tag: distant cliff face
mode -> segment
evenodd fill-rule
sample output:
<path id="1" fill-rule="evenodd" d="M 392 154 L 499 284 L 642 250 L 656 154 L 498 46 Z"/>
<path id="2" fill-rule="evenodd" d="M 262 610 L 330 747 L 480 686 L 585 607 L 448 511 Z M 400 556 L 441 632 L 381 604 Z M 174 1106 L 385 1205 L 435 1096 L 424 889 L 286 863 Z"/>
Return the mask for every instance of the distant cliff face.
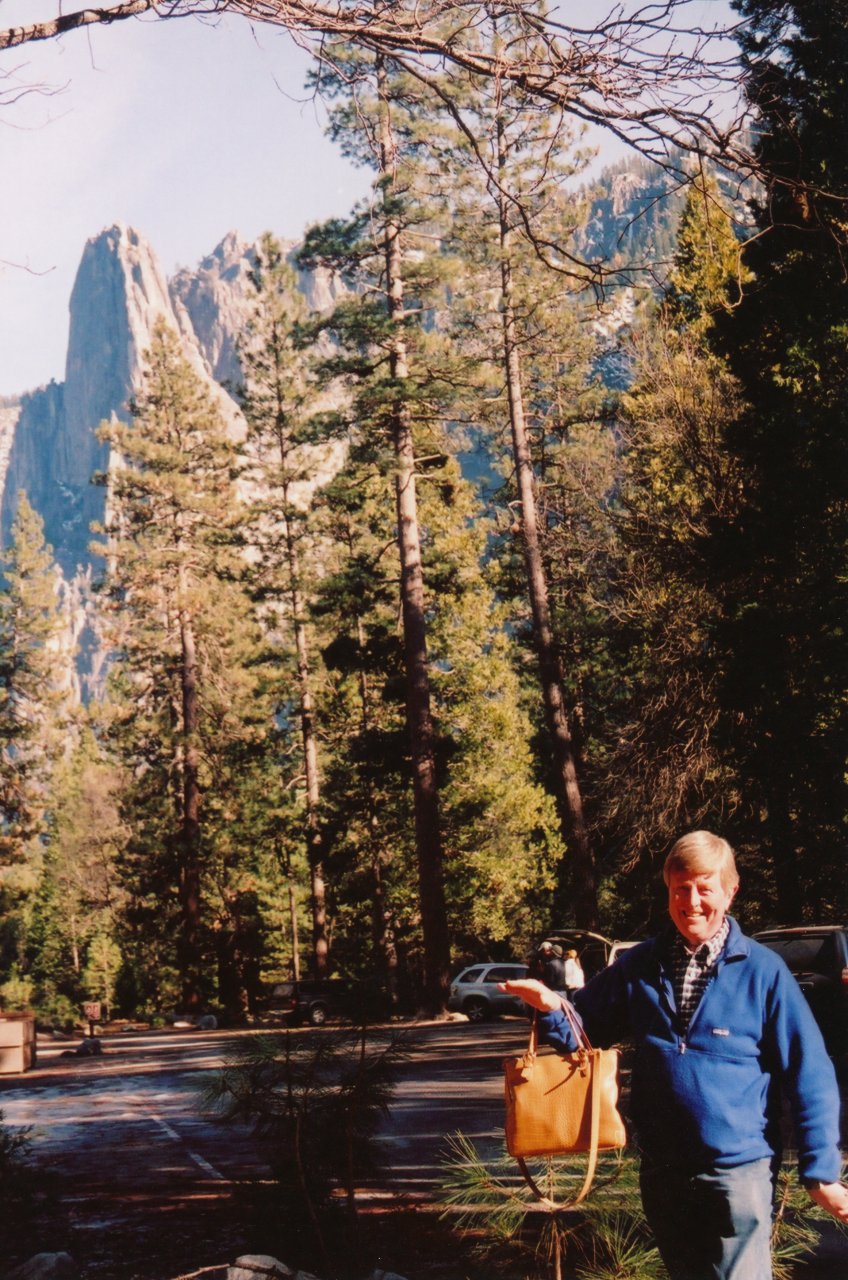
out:
<path id="1" fill-rule="evenodd" d="M 183 269 L 170 281 L 171 300 L 182 333 L 198 343 L 209 371 L 215 380 L 234 388 L 238 385 L 240 374 L 237 352 L 237 339 L 249 312 L 252 289 L 248 275 L 255 262 L 254 248 L 240 239 L 236 233 L 229 233 L 211 254 L 203 259 L 195 271 Z"/>
<path id="2" fill-rule="evenodd" d="M 7 546 L 18 493 L 23 488 L 45 522 L 45 535 L 67 580 L 92 562 L 89 547 L 91 522 L 103 519 L 105 490 L 91 480 L 109 469 L 109 447 L 97 440 L 96 427 L 109 418 L 129 419 L 129 404 L 141 385 L 144 352 L 150 347 L 154 327 L 161 319 L 182 336 L 184 354 L 220 405 L 234 432 L 240 431 L 241 414 L 211 373 L 202 344 L 177 296 L 174 300 L 157 257 L 147 242 L 134 229 L 118 224 L 90 240 L 85 246 L 70 300 L 70 326 L 65 381 L 23 395 L 12 431 L 0 432 L 0 466 L 5 442 L 8 453 L 2 500 L 2 539 Z M 229 303 L 224 281 L 218 291 L 222 318 L 217 324 L 209 311 L 208 327 L 224 335 L 222 343 L 233 347 L 229 336 L 237 322 L 237 310 Z M 8 409 L 3 416 L 11 419 L 14 410 Z"/>
<path id="3" fill-rule="evenodd" d="M 45 533 L 66 584 L 70 651 L 76 646 L 83 689 L 95 682 L 101 660 L 91 582 L 102 566 L 90 549 L 92 523 L 104 520 L 107 488 L 91 479 L 109 473 L 109 447 L 97 440 L 97 426 L 113 418 L 129 421 L 131 401 L 142 385 L 144 358 L 157 323 L 162 320 L 181 336 L 183 352 L 237 437 L 245 430 L 242 414 L 221 384 L 239 385 L 237 341 L 253 301 L 249 275 L 257 249 L 231 232 L 195 271 L 180 271 L 169 284 L 151 246 L 132 228 L 117 224 L 87 242 L 70 298 L 70 326 L 65 380 L 23 394 L 17 403 L 5 398 L 0 405 L 0 534 L 3 546 L 8 546 L 19 491 L 23 490 L 44 521 Z M 298 283 L 312 309 L 330 308 L 339 290 L 326 273 L 298 273 Z M 332 450 L 327 458 L 316 456 L 316 479 L 326 479 L 339 462 Z"/>
<path id="4" fill-rule="evenodd" d="M 56 552 L 58 561 L 66 577 L 73 573 L 80 558 L 87 558 L 88 527 L 84 522 L 82 485 L 72 488 L 67 484 L 66 467 L 69 452 L 65 436 L 64 385 L 51 382 L 48 386 L 22 396 L 14 428 L 8 442 L 9 448 L 2 502 L 2 545 L 8 545 L 18 494 L 22 489 L 26 492 L 32 505 L 41 515 L 49 532 L 48 539 Z M 92 445 L 86 439 L 85 448 L 90 454 Z"/>
<path id="5" fill-rule="evenodd" d="M 583 193 L 588 205 L 588 219 L 575 237 L 575 248 L 584 259 L 623 269 L 649 269 L 649 281 L 660 282 L 670 268 L 676 246 L 677 228 L 685 201 L 686 187 L 670 173 L 643 158 L 617 164 L 603 172 L 595 183 Z M 751 223 L 747 202 L 751 191 L 718 172 L 716 177 L 725 207 L 732 213 L 738 233 L 743 239 Z"/>
<path id="6" fill-rule="evenodd" d="M 182 333 L 198 343 L 212 377 L 232 389 L 239 385 L 240 375 L 237 347 L 239 336 L 250 313 L 255 294 L 249 276 L 256 263 L 256 245 L 247 243 L 231 231 L 196 270 L 180 270 L 170 282 L 171 299 Z M 311 311 L 325 312 L 333 307 L 342 286 L 325 270 L 306 272 L 298 270 L 294 263 L 297 244 L 291 241 L 280 242 L 295 272 L 298 287 Z"/>

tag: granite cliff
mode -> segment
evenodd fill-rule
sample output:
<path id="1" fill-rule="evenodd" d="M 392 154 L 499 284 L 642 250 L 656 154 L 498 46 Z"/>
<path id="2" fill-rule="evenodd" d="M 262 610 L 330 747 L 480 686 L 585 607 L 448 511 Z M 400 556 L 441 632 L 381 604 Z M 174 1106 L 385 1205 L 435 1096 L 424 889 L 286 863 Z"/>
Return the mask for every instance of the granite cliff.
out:
<path id="1" fill-rule="evenodd" d="M 97 439 L 96 428 L 111 417 L 128 421 L 130 404 L 139 387 L 145 350 L 149 348 L 154 327 L 161 319 L 180 335 L 185 356 L 219 404 L 235 435 L 244 430 L 240 411 L 221 383 L 238 384 L 236 340 L 250 306 L 249 272 L 256 250 L 232 232 L 194 271 L 181 270 L 169 283 L 151 246 L 132 228 L 118 223 L 90 240 L 85 246 L 70 300 L 70 324 L 65 380 L 23 393 L 17 402 L 6 399 L 0 407 L 0 528 L 4 547 L 8 544 L 19 492 L 23 490 L 44 521 L 46 541 L 51 545 L 65 585 L 65 596 L 84 680 L 96 673 L 98 644 L 90 581 L 98 566 L 90 551 L 91 522 L 103 520 L 107 489 L 91 479 L 109 471 L 109 447 Z M 299 273 L 299 284 L 313 308 L 332 306 L 334 291 L 326 276 Z"/>

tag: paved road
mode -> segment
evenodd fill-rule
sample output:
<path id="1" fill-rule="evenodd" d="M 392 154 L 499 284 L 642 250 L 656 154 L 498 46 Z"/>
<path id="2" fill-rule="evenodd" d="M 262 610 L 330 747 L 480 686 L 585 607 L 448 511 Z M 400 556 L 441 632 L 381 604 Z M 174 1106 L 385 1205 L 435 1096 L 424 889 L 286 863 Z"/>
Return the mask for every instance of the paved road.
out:
<path id="1" fill-rule="evenodd" d="M 225 1207 L 245 1181 L 266 1179 L 269 1173 L 251 1133 L 245 1128 L 222 1126 L 202 1114 L 199 1095 L 211 1074 L 223 1066 L 237 1039 L 254 1033 L 165 1031 L 104 1036 L 102 1055 L 82 1059 L 66 1044 L 39 1043 L 37 1068 L 25 1075 L 0 1077 L 0 1108 L 7 1126 L 29 1126 L 38 1162 L 51 1171 L 63 1203 L 63 1230 L 72 1237 L 74 1255 L 86 1257 L 89 1275 L 113 1275 L 120 1280 L 131 1273 L 114 1270 L 114 1240 L 131 1237 L 136 1252 L 166 1226 L 186 1230 L 205 1210 L 209 1231 L 218 1230 Z M 417 1048 L 402 1067 L 391 1109 L 380 1136 L 385 1173 L 364 1188 L 366 1200 L 429 1199 L 438 1193 L 447 1136 L 459 1130 L 481 1145 L 501 1146 L 503 1116 L 501 1058 L 526 1042 L 526 1024 L 517 1018 L 477 1027 L 464 1022 L 417 1024 L 411 1031 Z M 38 1242 L 40 1247 L 68 1247 L 58 1237 Z M 320 1037 L 324 1032 L 308 1030 L 303 1035 Z"/>
<path id="2" fill-rule="evenodd" d="M 266 1172 L 245 1129 L 222 1127 L 200 1114 L 199 1095 L 210 1074 L 222 1067 L 236 1040 L 261 1032 L 169 1032 L 120 1034 L 103 1038 L 104 1054 L 87 1059 L 69 1052 L 68 1045 L 39 1043 L 37 1068 L 23 1076 L 0 1077 L 0 1105 L 7 1125 L 30 1126 L 37 1149 L 59 1173 L 87 1167 L 93 1155 L 104 1176 L 132 1174 L 133 1178 L 195 1176 L 198 1169 L 211 1179 L 234 1180 Z M 459 1131 L 474 1139 L 498 1143 L 503 1133 L 501 1058 L 526 1042 L 526 1023 L 515 1018 L 476 1027 L 463 1022 L 417 1024 L 411 1031 L 416 1048 L 409 1061 L 401 1065 L 399 1082 L 380 1138 L 386 1158 L 401 1185 L 420 1192 L 434 1186 L 446 1135 Z"/>
<path id="3" fill-rule="evenodd" d="M 243 1252 L 250 1233 L 240 1185 L 267 1179 L 268 1173 L 252 1134 L 244 1128 L 221 1126 L 202 1114 L 198 1095 L 212 1073 L 223 1066 L 237 1039 L 255 1032 L 171 1032 L 122 1034 L 103 1039 L 104 1054 L 87 1059 L 68 1053 L 68 1045 L 39 1043 L 39 1067 L 23 1076 L 0 1076 L 0 1107 L 7 1125 L 31 1127 L 35 1155 L 52 1173 L 64 1210 L 36 1248 L 69 1248 L 93 1280 L 166 1280 Z M 517 1018 L 476 1027 L 463 1022 L 419 1024 L 412 1030 L 418 1047 L 403 1066 L 390 1111 L 380 1135 L 385 1173 L 366 1184 L 363 1199 L 377 1206 L 384 1200 L 414 1202 L 436 1198 L 444 1176 L 442 1164 L 449 1135 L 461 1131 L 483 1151 L 501 1151 L 503 1116 L 501 1058 L 526 1044 L 527 1024 Z M 819 1265 L 804 1276 L 841 1280 L 848 1272 L 848 1243 L 829 1232 Z M 185 1239 L 185 1262 L 174 1256 L 173 1239 Z M 23 1257 L 36 1251 L 28 1241 Z"/>

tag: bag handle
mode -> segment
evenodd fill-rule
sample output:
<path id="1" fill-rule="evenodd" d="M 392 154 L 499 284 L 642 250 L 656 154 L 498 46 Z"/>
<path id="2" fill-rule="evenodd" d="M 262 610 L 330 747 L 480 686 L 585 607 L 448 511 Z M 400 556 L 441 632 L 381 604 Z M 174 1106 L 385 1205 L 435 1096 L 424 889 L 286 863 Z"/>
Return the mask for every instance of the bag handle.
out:
<path id="1" fill-rule="evenodd" d="M 565 998 L 561 998 L 561 1011 L 566 1017 L 577 1042 L 577 1052 L 582 1049 L 591 1052 L 593 1047 L 580 1020 L 576 1016 L 570 1004 Z M 538 1037 L 537 1012 L 534 1008 L 530 1031 L 527 1055 L 531 1062 L 538 1052 Z"/>
<path id="2" fill-rule="evenodd" d="M 574 1207 L 582 1202 L 589 1193 L 596 1170 L 599 1144 L 601 1083 L 598 1064 L 594 1063 L 591 1073 L 590 1106 L 590 1140 L 588 1166 L 582 1187 L 574 1199 L 558 1203 L 545 1196 L 531 1175 L 523 1157 L 516 1157 L 516 1161 L 526 1182 L 538 1201 L 551 1212 Z M 578 1039 L 579 1048 L 591 1053 L 592 1047 L 580 1023 L 574 1016 L 567 1001 L 563 1000 L 563 1010 Z M 538 1048 L 538 1032 L 535 1011 L 533 1012 L 527 1058 L 532 1062 Z"/>

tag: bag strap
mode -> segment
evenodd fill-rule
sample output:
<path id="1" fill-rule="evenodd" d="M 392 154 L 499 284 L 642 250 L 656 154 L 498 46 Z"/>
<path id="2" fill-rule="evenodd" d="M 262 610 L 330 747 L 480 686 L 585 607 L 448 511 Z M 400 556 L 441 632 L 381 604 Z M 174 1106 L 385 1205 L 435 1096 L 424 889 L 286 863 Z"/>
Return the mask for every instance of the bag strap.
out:
<path id="1" fill-rule="evenodd" d="M 581 1022 L 567 999 L 561 997 L 561 1010 L 568 1022 L 577 1042 L 577 1049 L 584 1049 L 591 1052 L 593 1047 Z M 531 1060 L 536 1056 L 538 1049 L 538 1037 L 537 1010 L 534 1009 L 531 1022 L 528 1049 L 528 1055 Z"/>
<path id="2" fill-rule="evenodd" d="M 585 1199 L 590 1190 L 596 1170 L 599 1144 L 601 1087 L 599 1065 L 595 1059 L 591 1066 L 590 1112 L 590 1141 L 587 1170 L 582 1187 L 574 1199 L 558 1203 L 545 1196 L 531 1175 L 523 1157 L 516 1157 L 517 1163 L 526 1182 L 536 1198 L 550 1211 L 556 1211 L 577 1206 Z M 592 1052 L 592 1048 L 580 1024 L 568 1011 L 567 1002 L 563 1002 L 563 1010 L 569 1018 L 571 1026 L 584 1042 L 581 1046 Z M 538 1040 L 535 1011 L 531 1027 L 528 1055 L 535 1056 Z"/>
<path id="3" fill-rule="evenodd" d="M 566 1017 L 573 1032 L 577 1040 L 578 1048 L 584 1048 L 591 1052 L 593 1047 L 586 1033 L 582 1023 L 576 1015 L 572 1006 L 567 999 L 561 997 L 561 1010 Z M 536 1016 L 534 1012 L 534 1025 L 536 1020 Z"/>

